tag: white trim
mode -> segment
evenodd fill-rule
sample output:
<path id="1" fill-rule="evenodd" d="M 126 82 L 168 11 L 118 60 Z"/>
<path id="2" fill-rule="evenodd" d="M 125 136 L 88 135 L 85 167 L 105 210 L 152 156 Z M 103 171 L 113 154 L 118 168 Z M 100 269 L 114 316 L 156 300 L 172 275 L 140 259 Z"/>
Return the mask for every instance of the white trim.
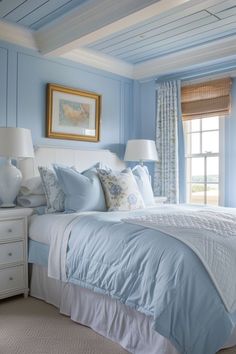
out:
<path id="1" fill-rule="evenodd" d="M 215 41 L 212 43 L 199 46 L 192 49 L 183 50 L 177 53 L 166 55 L 162 57 L 154 59 L 138 64 L 134 65 L 134 79 L 143 79 L 149 77 L 167 74 L 172 73 L 176 73 L 186 69 L 194 66 L 198 66 L 212 62 L 216 62 L 223 59 L 230 58 L 236 58 L 236 35 Z"/>
<path id="2" fill-rule="evenodd" d="M 133 65 L 126 62 L 104 54 L 99 54 L 87 49 L 80 48 L 72 51 L 61 56 L 64 58 L 77 62 L 97 68 L 103 70 L 129 78 L 133 79 Z"/>
<path id="3" fill-rule="evenodd" d="M 220 118 L 219 121 L 219 204 L 220 206 L 224 206 L 225 204 L 225 118 Z"/>
<path id="4" fill-rule="evenodd" d="M 11 24 L 2 20 L 0 20 L 0 40 L 6 41 L 21 46 L 37 50 L 36 42 L 35 41 L 34 36 L 34 32 L 23 27 L 15 24 Z"/>

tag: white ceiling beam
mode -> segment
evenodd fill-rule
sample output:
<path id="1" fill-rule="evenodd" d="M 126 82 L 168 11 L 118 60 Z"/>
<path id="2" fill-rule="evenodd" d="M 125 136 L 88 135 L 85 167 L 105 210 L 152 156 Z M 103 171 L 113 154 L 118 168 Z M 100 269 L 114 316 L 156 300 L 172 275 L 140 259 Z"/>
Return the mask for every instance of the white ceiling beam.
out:
<path id="1" fill-rule="evenodd" d="M 3 20 L 0 20 L 0 40 L 12 43 L 21 46 L 37 50 L 37 47 L 34 36 L 34 32 L 23 27 L 18 25 L 12 24 Z"/>
<path id="2" fill-rule="evenodd" d="M 175 73 L 195 67 L 200 67 L 204 64 L 205 65 L 222 61 L 230 59 L 236 58 L 236 35 L 226 38 L 214 41 L 213 43 L 201 45 L 192 49 L 183 50 L 179 52 L 167 55 L 138 64 L 134 65 L 133 78 L 139 80 L 154 76 L 158 77 L 167 74 Z"/>
<path id="3" fill-rule="evenodd" d="M 130 27 L 158 15 L 162 15 L 169 11 L 186 4 L 192 5 L 198 3 L 196 0 L 160 0 L 151 5 L 147 6 L 148 1 L 142 0 L 125 0 L 121 1 L 107 0 L 101 0 L 95 3 L 91 0 L 82 5 L 76 10 L 51 24 L 37 31 L 35 36 L 39 50 L 44 54 L 60 55 L 77 48 L 86 45 L 122 30 L 128 29 Z M 201 0 L 200 3 L 209 2 L 215 4 L 221 0 Z M 132 4 L 133 13 L 126 16 L 127 10 Z M 115 20 L 114 15 L 119 14 L 119 19 Z M 140 11 L 141 3 L 143 7 Z M 111 23 L 107 23 L 109 18 Z"/>

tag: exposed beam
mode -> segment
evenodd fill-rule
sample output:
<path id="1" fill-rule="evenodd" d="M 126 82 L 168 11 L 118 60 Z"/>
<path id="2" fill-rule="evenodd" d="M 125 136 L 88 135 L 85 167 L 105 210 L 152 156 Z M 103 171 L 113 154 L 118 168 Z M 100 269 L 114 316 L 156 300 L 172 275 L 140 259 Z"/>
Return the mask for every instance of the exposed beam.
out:
<path id="1" fill-rule="evenodd" d="M 60 55 L 77 48 L 86 45 L 122 30 L 127 29 L 132 26 L 158 15 L 162 15 L 182 5 L 189 4 L 197 4 L 196 0 L 162 0 L 158 1 L 152 0 L 122 0 L 118 1 L 110 0 L 101 0 L 95 4 L 94 0 L 90 0 L 83 4 L 75 11 L 52 24 L 36 32 L 36 39 L 40 51 L 44 54 Z M 210 1 L 211 3 L 215 3 L 220 0 L 202 0 L 201 3 Z"/>
<path id="2" fill-rule="evenodd" d="M 15 44 L 25 47 L 37 50 L 37 48 L 36 43 L 34 37 L 34 32 L 25 28 L 21 26 L 9 23 L 3 20 L 0 20 L 0 40 L 1 40 Z"/>

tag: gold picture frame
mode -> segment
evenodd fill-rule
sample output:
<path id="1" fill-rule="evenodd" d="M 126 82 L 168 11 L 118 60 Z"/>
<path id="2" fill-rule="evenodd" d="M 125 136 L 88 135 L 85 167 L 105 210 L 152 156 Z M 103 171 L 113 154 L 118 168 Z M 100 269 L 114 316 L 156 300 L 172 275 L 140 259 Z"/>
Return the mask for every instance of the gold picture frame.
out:
<path id="1" fill-rule="evenodd" d="M 50 138 L 94 142 L 98 142 L 100 137 L 100 119 L 101 99 L 101 95 L 90 92 L 67 87 L 55 84 L 47 83 L 47 111 L 46 136 Z"/>

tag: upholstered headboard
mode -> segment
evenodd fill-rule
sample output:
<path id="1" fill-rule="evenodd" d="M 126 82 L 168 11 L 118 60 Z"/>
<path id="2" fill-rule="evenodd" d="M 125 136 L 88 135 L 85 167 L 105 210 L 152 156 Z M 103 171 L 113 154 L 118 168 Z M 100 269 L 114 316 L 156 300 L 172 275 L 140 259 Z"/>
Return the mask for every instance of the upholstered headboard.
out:
<path id="1" fill-rule="evenodd" d="M 35 159 L 27 159 L 20 161 L 19 167 L 20 167 L 24 180 L 31 177 L 38 175 L 38 166 L 46 166 L 50 167 L 52 163 L 59 163 L 64 164 L 68 166 L 72 166 L 76 167 L 80 172 L 90 167 L 96 163 L 101 162 L 108 165 L 112 168 L 118 170 L 122 170 L 125 166 L 124 162 L 119 159 L 116 154 L 113 153 L 108 150 L 82 150 L 69 148 L 65 148 L 52 146 L 40 146 L 35 149 Z"/>

